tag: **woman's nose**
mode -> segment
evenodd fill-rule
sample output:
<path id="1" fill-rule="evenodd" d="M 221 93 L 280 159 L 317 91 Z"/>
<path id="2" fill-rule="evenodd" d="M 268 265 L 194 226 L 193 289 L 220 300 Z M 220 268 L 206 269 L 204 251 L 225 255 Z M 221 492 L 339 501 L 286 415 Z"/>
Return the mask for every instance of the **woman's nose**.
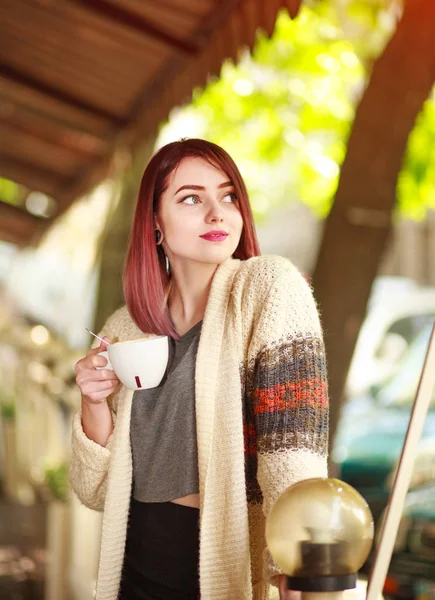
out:
<path id="1" fill-rule="evenodd" d="M 219 222 L 223 221 L 224 215 L 222 208 L 218 202 L 216 202 L 211 206 L 207 216 L 208 216 L 208 221 L 211 222 Z"/>

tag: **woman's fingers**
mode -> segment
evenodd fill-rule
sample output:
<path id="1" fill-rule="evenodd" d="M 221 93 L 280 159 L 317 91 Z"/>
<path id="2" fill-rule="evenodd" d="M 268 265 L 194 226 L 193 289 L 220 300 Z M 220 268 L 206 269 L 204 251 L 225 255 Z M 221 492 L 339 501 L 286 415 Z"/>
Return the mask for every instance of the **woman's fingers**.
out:
<path id="1" fill-rule="evenodd" d="M 115 380 L 111 379 L 111 380 L 100 381 L 96 382 L 91 380 L 83 383 L 83 387 L 88 391 L 92 392 L 105 390 L 115 386 L 115 387 L 119 384 L 119 380 Z"/>
<path id="2" fill-rule="evenodd" d="M 81 384 L 90 381 L 101 382 L 99 381 L 111 380 L 118 381 L 118 378 L 112 369 L 87 369 L 78 372 L 76 379 L 77 383 Z"/>
<path id="3" fill-rule="evenodd" d="M 76 380 L 82 394 L 87 395 L 93 392 L 108 389 L 111 387 L 117 387 L 120 382 L 112 370 L 106 370 L 85 371 L 79 372 Z"/>
<path id="4" fill-rule="evenodd" d="M 109 380 L 97 382 L 93 381 L 89 381 L 84 383 L 81 388 L 83 394 L 88 395 L 92 394 L 106 391 L 117 387 L 120 381 Z"/>
<path id="5" fill-rule="evenodd" d="M 84 362 L 84 364 L 90 368 L 102 367 L 106 366 L 107 362 L 108 362 L 106 357 L 97 354 L 86 358 Z"/>
<path id="6" fill-rule="evenodd" d="M 101 356 L 100 353 L 106 350 L 106 345 L 101 342 L 99 347 L 89 350 L 85 357 L 84 357 L 77 362 L 75 366 L 75 372 L 78 374 L 80 371 L 88 369 L 94 369 L 97 367 L 104 367 L 108 362 L 105 356 Z"/>
<path id="7" fill-rule="evenodd" d="M 99 346 L 88 351 L 85 357 L 79 360 L 75 365 L 76 377 L 76 381 L 83 397 L 92 402 L 101 402 L 104 400 L 116 390 L 120 382 L 112 369 L 104 369 L 108 361 L 104 356 L 98 356 L 107 348 L 107 344 L 101 342 Z M 108 342 L 108 338 L 104 338 Z"/>
<path id="8" fill-rule="evenodd" d="M 106 336 L 105 336 L 101 339 L 105 340 L 106 343 L 100 342 L 100 345 L 94 348 L 92 348 L 87 352 L 86 356 L 91 356 L 99 353 L 103 351 L 107 350 L 107 346 L 110 342 Z"/>
<path id="9" fill-rule="evenodd" d="M 82 394 L 83 398 L 85 398 L 87 402 L 94 403 L 100 403 L 106 400 L 109 396 L 115 392 L 118 386 L 116 385 L 117 386 L 112 386 L 112 387 L 105 390 L 88 394 Z"/>

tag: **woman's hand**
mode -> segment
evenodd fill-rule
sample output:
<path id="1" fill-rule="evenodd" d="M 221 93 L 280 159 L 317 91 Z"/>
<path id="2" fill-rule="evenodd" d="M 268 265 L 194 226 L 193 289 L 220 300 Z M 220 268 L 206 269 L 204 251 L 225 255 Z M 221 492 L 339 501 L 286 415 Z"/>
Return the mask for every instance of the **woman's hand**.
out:
<path id="1" fill-rule="evenodd" d="M 301 591 L 289 590 L 286 587 L 286 575 L 279 575 L 279 583 L 278 587 L 279 591 L 279 600 L 301 600 Z"/>
<path id="2" fill-rule="evenodd" d="M 98 356 L 98 354 L 106 349 L 106 345 L 102 341 L 99 347 L 89 350 L 84 358 L 78 361 L 75 366 L 76 380 L 81 392 L 83 401 L 90 404 L 100 404 L 106 401 L 109 396 L 115 391 L 120 382 L 112 369 L 96 369 L 96 367 L 103 367 L 107 365 L 107 359 L 103 356 Z M 109 341 L 106 336 L 103 340 Z"/>

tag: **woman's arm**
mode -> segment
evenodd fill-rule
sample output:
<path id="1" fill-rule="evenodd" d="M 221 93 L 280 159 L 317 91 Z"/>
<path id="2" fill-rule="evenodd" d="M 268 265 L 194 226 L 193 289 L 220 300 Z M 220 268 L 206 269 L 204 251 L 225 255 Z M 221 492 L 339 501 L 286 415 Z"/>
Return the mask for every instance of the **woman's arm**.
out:
<path id="1" fill-rule="evenodd" d="M 96 370 L 95 367 L 104 367 L 107 362 L 105 358 L 97 355 L 106 348 L 102 344 L 92 348 L 82 360 L 77 363 L 76 367 L 77 381 L 82 394 L 82 401 L 81 410 L 73 417 L 72 440 L 72 449 L 70 469 L 70 484 L 83 504 L 94 510 L 103 510 L 106 492 L 107 478 L 110 460 L 112 438 L 116 414 L 111 396 L 120 382 L 112 371 L 105 369 Z M 112 408 L 109 404 L 110 397 Z M 105 332 L 101 332 L 102 338 Z"/>
<path id="2" fill-rule="evenodd" d="M 115 391 L 119 384 L 119 380 L 113 370 L 105 368 L 108 360 L 99 354 L 106 350 L 109 340 L 105 336 L 104 342 L 88 351 L 87 356 L 76 363 L 76 379 L 82 395 L 82 420 L 83 430 L 87 437 L 102 446 L 106 446 L 108 440 L 113 431 L 113 424 L 108 399 Z"/>
<path id="3" fill-rule="evenodd" d="M 263 497 L 263 509 L 266 517 L 278 496 L 289 486 L 301 480 L 312 477 L 327 476 L 328 410 L 327 378 L 324 345 L 318 312 L 309 286 L 297 270 L 286 260 L 286 266 L 272 281 L 255 327 L 252 349 L 255 354 L 255 364 L 253 378 L 252 401 L 257 441 L 257 476 Z M 268 555 L 265 576 L 277 586 L 278 580 L 274 577 L 280 572 Z"/>
<path id="4" fill-rule="evenodd" d="M 110 462 L 112 435 L 109 439 L 105 447 L 100 445 L 87 437 L 83 430 L 81 411 L 75 414 L 73 418 L 72 431 L 72 447 L 69 474 L 71 486 L 79 499 L 85 506 L 94 510 L 101 511 L 104 509 L 104 505 L 107 483 L 107 476 Z"/>

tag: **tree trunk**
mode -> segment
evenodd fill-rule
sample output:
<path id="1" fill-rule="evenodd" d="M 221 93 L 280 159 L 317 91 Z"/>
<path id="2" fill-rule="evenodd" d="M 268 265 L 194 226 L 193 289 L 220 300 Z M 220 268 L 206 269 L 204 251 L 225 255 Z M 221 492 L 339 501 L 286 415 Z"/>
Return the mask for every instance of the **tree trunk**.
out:
<path id="1" fill-rule="evenodd" d="M 102 245 L 98 288 L 94 324 L 96 330 L 100 331 L 108 317 L 124 303 L 122 280 L 123 267 L 131 229 L 139 186 L 144 169 L 153 152 L 155 143 L 154 135 L 135 153 L 130 166 L 125 172 L 120 199 L 109 220 L 101 241 Z"/>
<path id="2" fill-rule="evenodd" d="M 372 283 L 377 273 L 379 264 L 391 230 L 391 216 L 396 196 L 396 185 L 408 139 L 418 113 L 429 94 L 435 78 L 435 2 L 431 0 L 409 0 L 395 34 L 374 67 L 368 87 L 357 111 L 333 207 L 326 223 L 318 260 L 313 278 L 313 284 L 322 315 L 329 368 L 329 379 L 331 403 L 331 443 L 335 433 L 345 381 L 359 330 L 364 318 Z"/>

